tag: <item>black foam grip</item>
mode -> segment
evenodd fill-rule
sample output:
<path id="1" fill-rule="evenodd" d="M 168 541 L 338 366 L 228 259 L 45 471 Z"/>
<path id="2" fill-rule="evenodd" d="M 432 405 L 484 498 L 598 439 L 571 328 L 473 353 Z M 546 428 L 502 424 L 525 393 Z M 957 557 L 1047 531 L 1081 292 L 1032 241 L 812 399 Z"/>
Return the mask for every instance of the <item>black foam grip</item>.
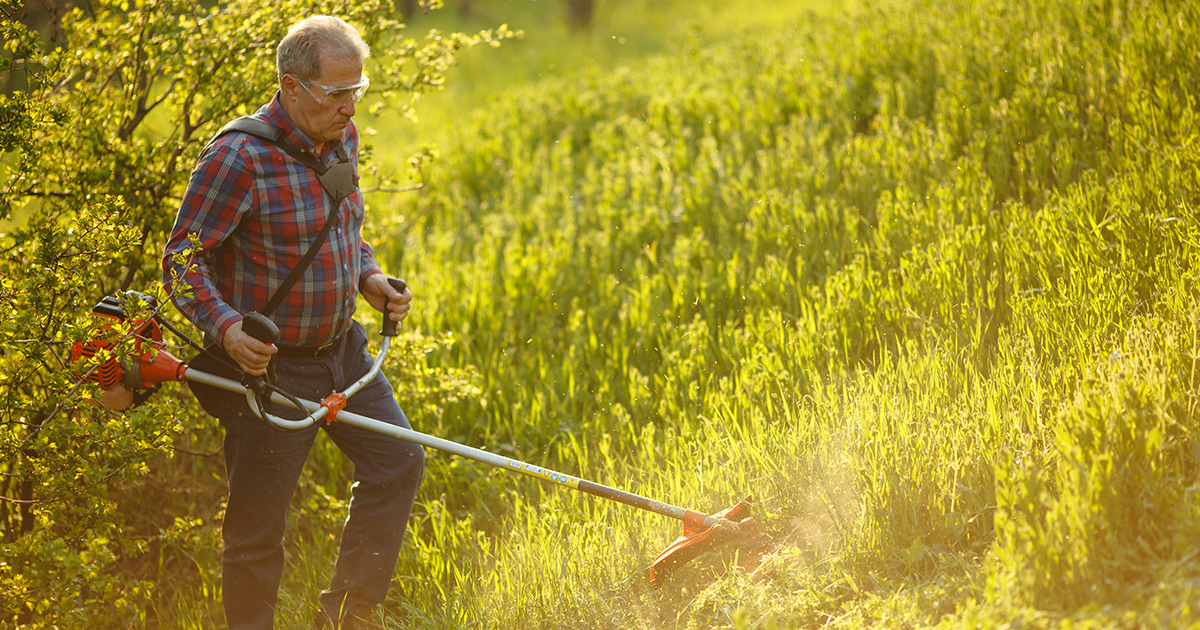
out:
<path id="1" fill-rule="evenodd" d="M 383 315 L 383 321 L 381 333 L 382 336 L 392 337 L 397 335 L 398 322 L 390 318 L 390 310 L 385 308 Z M 389 277 L 387 281 L 397 292 L 402 293 L 407 289 L 406 284 L 404 280 Z"/>
<path id="2" fill-rule="evenodd" d="M 269 319 L 260 313 L 255 312 L 251 312 L 243 315 L 242 328 L 243 332 L 260 341 L 267 344 L 273 344 L 280 338 L 280 332 L 277 326 Z"/>

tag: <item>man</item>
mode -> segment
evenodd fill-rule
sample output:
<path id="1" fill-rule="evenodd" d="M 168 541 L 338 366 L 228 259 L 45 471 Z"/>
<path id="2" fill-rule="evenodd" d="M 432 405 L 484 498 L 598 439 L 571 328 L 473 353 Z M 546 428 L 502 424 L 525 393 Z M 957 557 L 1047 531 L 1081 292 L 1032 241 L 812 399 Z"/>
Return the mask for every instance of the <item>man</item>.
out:
<path id="1" fill-rule="evenodd" d="M 359 379 L 371 367 L 364 330 L 353 318 L 356 294 L 397 322 L 408 314 L 412 295 L 392 288 L 374 260 L 373 249 L 360 237 L 365 205 L 357 188 L 340 202 L 340 211 L 318 254 L 270 317 L 281 331 L 276 344 L 263 343 L 242 331 L 244 313 L 260 312 L 316 238 L 329 215 L 338 210 L 320 185 L 316 172 L 272 142 L 244 132 L 221 134 L 201 155 L 185 194 L 163 259 L 164 279 L 178 308 L 249 375 L 264 375 L 270 366 L 279 388 L 300 398 L 319 400 Z M 422 448 L 397 439 L 336 423 L 289 433 L 275 430 L 245 406 L 222 416 L 229 495 L 223 527 L 222 595 L 230 629 L 271 629 L 284 560 L 282 543 L 290 501 L 309 450 L 321 428 L 354 464 L 355 485 L 331 584 L 321 595 L 316 626 L 340 628 L 376 627 L 375 610 L 386 596 L 424 465 Z M 359 138 L 352 117 L 368 82 L 362 71 L 369 49 L 354 29 L 338 18 L 317 15 L 295 24 L 277 47 L 279 88 L 271 102 L 252 115 L 283 130 L 284 140 L 327 165 L 338 161 L 338 154 L 356 156 Z M 346 410 L 408 428 L 409 424 L 382 374 L 349 400 Z M 189 234 L 198 234 L 200 249 L 191 271 L 175 263 L 174 255 L 189 248 Z M 291 410 L 275 404 L 271 412 L 291 419 Z"/>

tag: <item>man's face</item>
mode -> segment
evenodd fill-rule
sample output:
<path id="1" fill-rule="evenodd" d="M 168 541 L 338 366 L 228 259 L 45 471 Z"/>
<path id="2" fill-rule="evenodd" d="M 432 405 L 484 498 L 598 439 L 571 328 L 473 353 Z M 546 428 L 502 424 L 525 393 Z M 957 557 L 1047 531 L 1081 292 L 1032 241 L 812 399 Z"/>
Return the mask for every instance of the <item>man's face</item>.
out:
<path id="1" fill-rule="evenodd" d="M 326 87 L 340 87 L 358 85 L 362 76 L 362 63 L 357 60 L 349 60 L 338 57 L 324 57 L 322 61 L 322 75 L 314 80 L 307 81 L 286 74 L 283 83 L 284 97 L 292 105 L 285 110 L 301 132 L 319 147 L 328 142 L 341 139 L 345 129 L 355 112 L 355 99 L 340 91 L 330 95 L 326 94 Z"/>

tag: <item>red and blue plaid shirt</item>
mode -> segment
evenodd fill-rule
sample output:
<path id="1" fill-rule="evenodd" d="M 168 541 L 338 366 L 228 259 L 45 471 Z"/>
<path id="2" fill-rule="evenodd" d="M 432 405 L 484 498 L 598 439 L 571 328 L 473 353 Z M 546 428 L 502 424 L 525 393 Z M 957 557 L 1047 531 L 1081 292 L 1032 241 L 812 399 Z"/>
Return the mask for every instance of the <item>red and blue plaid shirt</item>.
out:
<path id="1" fill-rule="evenodd" d="M 241 132 L 225 133 L 203 151 L 192 174 L 163 257 L 164 283 L 178 309 L 204 332 L 207 342 L 222 342 L 225 330 L 249 311 L 261 311 L 316 238 L 334 206 L 313 171 L 267 141 Z M 365 210 L 361 193 L 356 191 L 342 201 L 342 211 L 316 257 L 271 316 L 281 332 L 279 346 L 320 346 L 336 339 L 350 326 L 360 282 L 380 271 L 370 246 L 360 235 Z M 285 138 L 299 149 L 312 153 L 315 147 L 284 114 L 277 96 L 253 115 L 284 130 Z M 195 266 L 189 271 L 174 261 L 174 255 L 190 248 L 189 234 L 198 234 L 200 251 L 190 258 Z M 350 122 L 340 143 L 352 157 L 357 157 L 358 137 L 356 126 Z M 325 164 L 336 160 L 335 142 L 327 142 L 318 158 Z"/>

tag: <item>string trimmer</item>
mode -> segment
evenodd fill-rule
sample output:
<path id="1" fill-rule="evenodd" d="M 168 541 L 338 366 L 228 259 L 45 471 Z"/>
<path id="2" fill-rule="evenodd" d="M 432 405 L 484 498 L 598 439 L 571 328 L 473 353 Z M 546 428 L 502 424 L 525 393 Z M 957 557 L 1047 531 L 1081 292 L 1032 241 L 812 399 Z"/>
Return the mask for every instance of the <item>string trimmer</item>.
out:
<path id="1" fill-rule="evenodd" d="M 396 334 L 396 323 L 385 317 L 380 349 L 369 372 L 342 392 L 334 392 L 318 403 L 275 392 L 270 395 L 270 402 L 306 411 L 309 415 L 299 420 L 288 420 L 270 413 L 255 392 L 238 381 L 191 368 L 168 351 L 161 332 L 164 327 L 197 349 L 201 347 L 152 310 L 149 315 L 127 327 L 135 338 L 131 364 L 127 367 L 110 351 L 116 346 L 112 332 L 72 347 L 72 361 L 91 360 L 100 353 L 102 359 L 97 366 L 93 360 L 87 379 L 96 383 L 104 393 L 99 400 L 112 410 L 121 411 L 143 401 L 164 382 L 198 383 L 245 395 L 247 403 L 254 413 L 277 428 L 288 431 L 303 429 L 319 422 L 342 422 L 514 472 L 678 520 L 684 523 L 684 533 L 656 558 L 650 569 L 650 580 L 655 587 L 661 586 L 684 563 L 719 545 L 738 542 L 753 555 L 755 543 L 761 548 L 761 536 L 753 518 L 749 517 L 753 497 L 748 497 L 729 508 L 711 515 L 665 503 L 559 472 L 380 421 L 344 410 L 345 401 L 377 375 Z M 93 309 L 93 314 L 119 322 L 127 322 L 124 310 L 117 298 L 107 297 Z M 751 568 L 757 564 L 755 560 L 743 558 L 742 568 Z M 151 299 L 131 291 L 132 298 L 146 303 Z M 397 289 L 403 293 L 403 281 L 394 281 Z"/>

